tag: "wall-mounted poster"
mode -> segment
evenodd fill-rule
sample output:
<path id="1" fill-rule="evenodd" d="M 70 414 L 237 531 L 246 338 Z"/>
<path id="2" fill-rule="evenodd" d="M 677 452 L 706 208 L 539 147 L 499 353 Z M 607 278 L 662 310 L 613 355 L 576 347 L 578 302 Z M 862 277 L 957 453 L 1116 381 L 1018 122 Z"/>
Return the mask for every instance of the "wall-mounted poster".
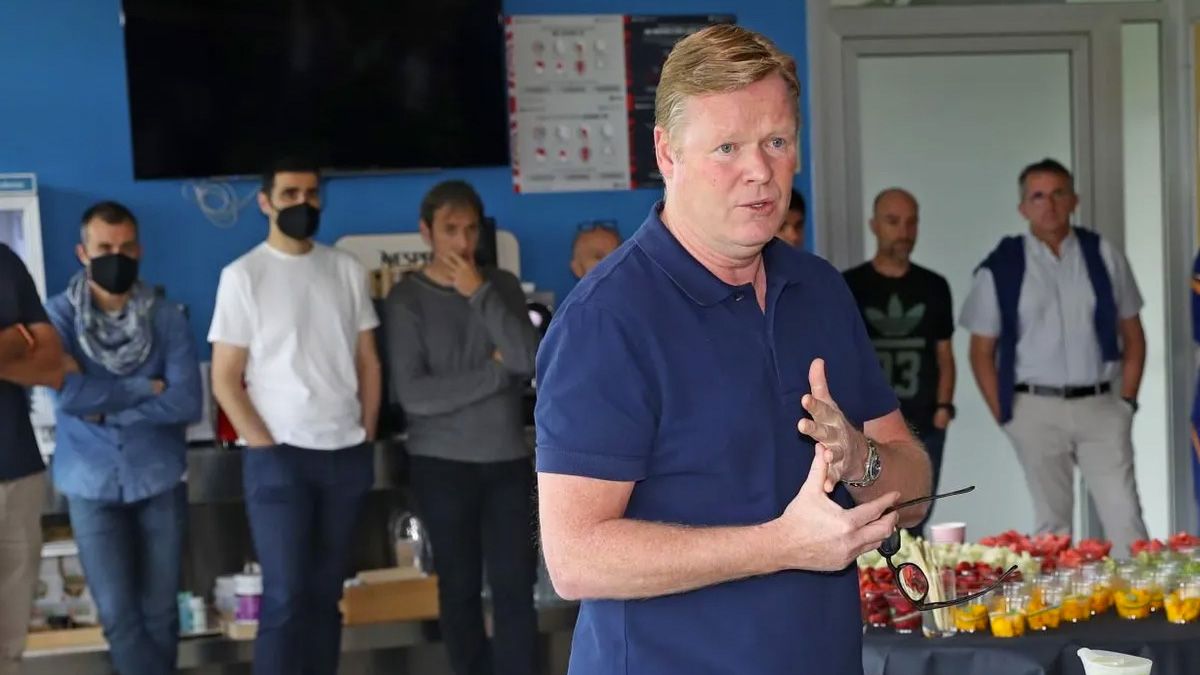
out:
<path id="1" fill-rule="evenodd" d="M 733 22 L 734 16 L 635 16 L 615 15 L 570 15 L 514 16 L 505 19 L 510 115 L 510 149 L 514 190 L 522 193 L 627 189 L 662 185 L 655 163 L 652 138 L 654 93 L 662 63 L 676 40 L 709 24 Z"/>

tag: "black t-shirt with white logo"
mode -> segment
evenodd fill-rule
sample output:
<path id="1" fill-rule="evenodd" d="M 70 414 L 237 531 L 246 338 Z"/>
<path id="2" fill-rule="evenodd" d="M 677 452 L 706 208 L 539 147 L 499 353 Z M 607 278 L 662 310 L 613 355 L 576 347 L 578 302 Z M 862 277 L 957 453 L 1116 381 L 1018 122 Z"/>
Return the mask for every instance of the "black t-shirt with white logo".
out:
<path id="1" fill-rule="evenodd" d="M 939 370 L 937 360 L 937 342 L 951 338 L 953 331 L 953 311 L 949 286 L 942 276 L 914 264 L 903 277 L 895 278 L 882 275 L 868 262 L 844 272 L 844 276 L 857 302 L 886 378 L 892 386 L 907 422 L 921 433 L 930 432 L 936 411 Z"/>

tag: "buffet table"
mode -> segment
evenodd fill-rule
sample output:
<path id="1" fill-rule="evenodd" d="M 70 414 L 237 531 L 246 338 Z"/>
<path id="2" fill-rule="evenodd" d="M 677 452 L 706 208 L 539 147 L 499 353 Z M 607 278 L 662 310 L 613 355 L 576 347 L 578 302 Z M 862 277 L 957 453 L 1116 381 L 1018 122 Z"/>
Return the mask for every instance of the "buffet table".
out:
<path id="1" fill-rule="evenodd" d="M 1154 660 L 1153 675 L 1194 675 L 1200 672 L 1200 622 L 1183 625 L 1170 624 L 1159 614 L 1142 621 L 1126 621 L 1110 613 L 1079 624 L 1064 624 L 1056 630 L 1026 634 L 1015 638 L 996 638 L 988 634 L 961 634 L 947 638 L 926 638 L 918 634 L 899 634 L 889 629 L 868 629 L 864 636 L 864 675 L 1085 675 L 1076 651 L 1081 647 L 1121 652 L 1145 657 Z"/>

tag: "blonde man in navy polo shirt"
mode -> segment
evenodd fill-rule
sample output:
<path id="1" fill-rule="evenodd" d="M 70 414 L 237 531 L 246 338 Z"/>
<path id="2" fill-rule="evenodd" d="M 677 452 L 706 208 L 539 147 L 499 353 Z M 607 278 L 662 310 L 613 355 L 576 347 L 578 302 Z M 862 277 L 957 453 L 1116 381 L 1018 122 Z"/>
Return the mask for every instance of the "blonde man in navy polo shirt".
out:
<path id="1" fill-rule="evenodd" d="M 572 648 L 571 675 L 714 673 L 862 673 L 861 628 L 854 560 L 902 526 L 920 521 L 924 508 L 883 515 L 898 500 L 928 494 L 930 462 L 905 425 L 845 282 L 829 263 L 777 240 L 797 164 L 798 90 L 794 61 L 764 37 L 735 26 L 710 27 L 678 42 L 664 65 L 657 93 L 655 146 L 667 191 L 636 234 L 583 279 L 561 306 L 538 355 L 537 455 L 541 533 L 549 571 L 560 595 L 583 600 Z"/>

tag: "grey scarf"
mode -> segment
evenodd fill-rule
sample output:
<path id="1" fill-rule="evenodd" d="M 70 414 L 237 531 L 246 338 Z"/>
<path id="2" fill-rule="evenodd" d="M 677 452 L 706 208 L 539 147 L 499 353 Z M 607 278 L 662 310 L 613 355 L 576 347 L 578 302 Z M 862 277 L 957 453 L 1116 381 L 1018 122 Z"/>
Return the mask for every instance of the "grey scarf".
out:
<path id="1" fill-rule="evenodd" d="M 153 331 L 152 320 L 155 296 L 151 289 L 137 281 L 131 290 L 128 302 L 119 314 L 113 315 L 94 307 L 85 269 L 71 278 L 67 290 L 67 297 L 74 310 L 75 327 L 79 344 L 85 355 L 115 375 L 128 376 L 146 361 L 153 346 Z"/>

